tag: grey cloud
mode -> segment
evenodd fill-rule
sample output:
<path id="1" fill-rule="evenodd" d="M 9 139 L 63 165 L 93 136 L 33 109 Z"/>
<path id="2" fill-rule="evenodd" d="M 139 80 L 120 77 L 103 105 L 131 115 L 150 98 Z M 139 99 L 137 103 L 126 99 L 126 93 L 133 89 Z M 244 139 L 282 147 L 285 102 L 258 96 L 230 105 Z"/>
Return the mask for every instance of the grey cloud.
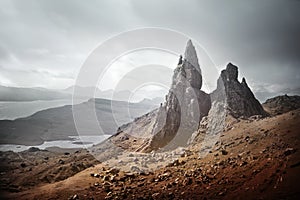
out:
<path id="1" fill-rule="evenodd" d="M 10 55 L 6 48 L 4 48 L 4 47 L 0 45 L 0 59 L 3 60 L 9 59 Z"/>
<path id="2" fill-rule="evenodd" d="M 168 24 L 170 28 L 174 27 L 192 36 L 205 46 L 213 59 L 221 70 L 227 62 L 233 62 L 240 67 L 241 75 L 245 76 L 250 80 L 270 82 L 273 84 L 279 84 L 288 83 L 293 87 L 298 87 L 300 83 L 299 77 L 300 73 L 300 3 L 299 1 L 229 1 L 222 3 L 219 1 L 190 1 L 186 2 L 182 1 L 164 1 L 163 4 L 149 2 L 145 7 L 145 3 L 140 1 L 134 1 L 135 10 L 150 24 L 154 24 L 158 22 L 161 26 Z"/>
<path id="3" fill-rule="evenodd" d="M 249 83 L 253 88 L 262 89 L 254 82 L 264 82 L 270 84 L 282 84 L 291 89 L 298 88 L 300 81 L 300 1 L 289 0 L 283 1 L 278 0 L 230 1 L 204 1 L 192 0 L 188 1 L 172 0 L 161 1 L 157 0 L 147 1 L 134 0 L 128 1 L 100 1 L 58 0 L 49 1 L 45 0 L 30 0 L 26 1 L 18 0 L 9 1 L 3 0 L 0 4 L 0 63 L 5 66 L 21 70 L 43 69 L 45 71 L 53 71 L 57 74 L 64 74 L 69 73 L 70 77 L 74 76 L 87 55 L 97 44 L 119 32 L 135 28 L 149 26 L 168 28 L 180 31 L 192 37 L 205 47 L 209 54 L 215 62 L 219 69 L 224 68 L 227 62 L 232 62 L 240 67 L 240 76 L 246 76 Z M 17 75 L 9 74 L 7 79 L 16 80 Z M 38 83 L 32 80 L 32 86 Z"/>
<path id="4" fill-rule="evenodd" d="M 28 70 L 16 69 L 6 68 L 2 66 L 0 66 L 0 84 L 7 85 L 8 82 L 10 86 L 19 87 L 43 87 L 56 88 L 60 88 L 60 85 L 70 84 L 74 84 L 73 78 L 71 75 L 57 72 L 56 73 L 49 71 L 36 69 Z M 32 85 L 32 80 L 34 80 L 36 85 Z"/>

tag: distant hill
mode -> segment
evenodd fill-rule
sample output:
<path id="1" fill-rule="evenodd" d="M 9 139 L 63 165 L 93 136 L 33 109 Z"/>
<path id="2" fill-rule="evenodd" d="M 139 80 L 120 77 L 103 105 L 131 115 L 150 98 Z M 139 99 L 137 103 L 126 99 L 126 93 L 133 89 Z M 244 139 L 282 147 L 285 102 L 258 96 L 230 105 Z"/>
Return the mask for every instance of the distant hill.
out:
<path id="1" fill-rule="evenodd" d="M 299 87 L 297 88 L 287 88 L 280 91 L 274 92 L 270 92 L 266 90 L 264 91 L 256 91 L 255 94 L 256 98 L 262 103 L 266 101 L 266 100 L 271 98 L 274 97 L 278 96 L 282 94 L 286 94 L 291 96 L 295 95 L 299 95 L 300 93 L 300 89 Z"/>
<path id="2" fill-rule="evenodd" d="M 134 96 L 132 92 L 128 90 L 115 91 L 111 89 L 107 90 L 101 90 L 97 88 L 93 87 L 77 86 L 71 86 L 65 89 L 59 90 L 55 90 L 38 87 L 29 88 L 15 87 L 8 87 L 0 85 L 0 101 L 27 101 L 48 100 L 71 99 L 75 88 L 76 94 L 76 99 L 82 99 L 87 100 L 93 98 L 110 99 L 120 101 L 127 101 L 136 102 L 138 99 L 129 99 Z M 151 92 L 151 95 L 148 94 L 147 98 L 151 98 L 153 95 L 152 103 L 155 101 L 161 101 L 158 99 L 164 96 L 162 91 Z"/>
<path id="3" fill-rule="evenodd" d="M 68 139 L 68 136 L 74 136 L 78 135 L 75 126 L 73 118 L 72 107 L 71 105 L 64 106 L 40 111 L 28 117 L 14 120 L 4 120 L 0 121 L 0 144 L 25 144 L 29 145 L 40 144 L 44 141 L 49 140 L 53 140 Z M 92 99 L 88 101 L 77 105 L 75 105 L 76 110 L 82 117 L 81 119 L 84 125 L 85 133 L 87 135 L 95 135 L 99 134 L 97 127 L 94 127 L 89 111 L 95 107 L 96 114 L 100 125 L 105 134 L 114 134 L 119 126 L 123 124 L 131 121 L 135 118 L 152 110 L 158 106 L 152 104 L 142 103 L 129 103 L 121 101 L 114 101 L 103 99 Z"/>
<path id="4" fill-rule="evenodd" d="M 135 100 L 136 99 L 129 99 L 131 98 L 133 94 L 131 91 L 127 90 L 115 91 L 111 89 L 107 90 L 101 90 L 97 88 L 93 87 L 75 86 L 71 86 L 63 90 L 62 91 L 62 92 L 70 94 L 73 94 L 75 88 L 76 90 L 76 97 L 85 97 L 89 99 L 91 98 L 95 98 L 110 99 L 120 101 L 128 101 L 130 100 L 131 102 Z M 153 97 L 157 96 L 159 94 L 154 94 Z"/>
<path id="5" fill-rule="evenodd" d="M 77 96 L 85 97 L 89 98 L 93 97 L 98 98 L 110 99 L 111 93 L 112 95 L 113 90 L 107 91 L 102 91 L 97 88 L 92 87 L 78 86 L 77 86 L 74 85 L 62 90 L 61 91 L 61 92 L 66 93 L 72 95 L 73 95 L 74 90 L 76 89 Z"/>
<path id="6" fill-rule="evenodd" d="M 26 101 L 45 100 L 49 100 L 64 99 L 69 98 L 72 96 L 70 94 L 54 90 L 51 90 L 43 88 L 24 88 L 12 87 L 0 86 L 0 101 Z"/>
<path id="7" fill-rule="evenodd" d="M 283 96 L 279 96 L 266 100 L 266 102 L 262 104 L 265 110 L 271 114 L 274 115 L 281 114 L 300 108 L 300 96 L 294 95 L 296 96 L 281 95 Z"/>
<path id="8" fill-rule="evenodd" d="M 164 102 L 164 99 L 159 97 L 158 97 L 151 99 L 145 98 L 141 101 L 138 103 L 150 104 L 159 105 Z"/>

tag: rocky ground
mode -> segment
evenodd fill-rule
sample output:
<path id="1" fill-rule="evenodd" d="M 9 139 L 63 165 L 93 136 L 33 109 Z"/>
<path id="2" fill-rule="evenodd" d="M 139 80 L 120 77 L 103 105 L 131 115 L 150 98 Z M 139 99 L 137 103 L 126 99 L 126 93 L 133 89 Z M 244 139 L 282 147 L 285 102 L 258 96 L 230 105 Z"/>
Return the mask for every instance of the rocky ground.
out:
<path id="1" fill-rule="evenodd" d="M 300 108 L 286 113 L 266 118 L 232 119 L 212 149 L 211 148 L 203 158 L 204 143 L 195 142 L 187 149 L 180 149 L 175 153 L 170 153 L 166 155 L 152 154 L 133 154 L 126 152 L 111 160 L 115 165 L 97 162 L 86 150 L 68 152 L 64 151 L 59 152 L 51 150 L 41 151 L 34 149 L 19 153 L 6 152 L 1 154 L 1 193 L 2 199 L 299 199 L 300 193 L 298 189 L 298 183 L 300 176 L 300 154 L 299 150 Z M 120 160 L 125 163 L 126 168 L 119 168 Z M 146 160 L 148 165 L 143 167 L 141 162 Z M 151 167 L 152 163 L 156 168 Z"/>
<path id="2" fill-rule="evenodd" d="M 267 100 L 266 102 L 262 104 L 265 110 L 272 115 L 276 115 L 284 113 L 288 111 L 296 109 L 300 107 L 300 96 L 294 95 L 296 96 L 281 95 L 283 96 L 278 96 Z"/>
<path id="3" fill-rule="evenodd" d="M 15 193 L 30 189 L 38 185 L 52 183 L 66 179 L 85 169 L 100 163 L 96 159 L 85 150 L 71 150 L 54 148 L 47 150 L 41 150 L 33 147 L 28 150 L 19 153 L 15 153 L 11 151 L 7 152 L 1 152 L 0 157 L 0 167 L 1 173 L 0 178 L 1 190 L 4 191 Z"/>

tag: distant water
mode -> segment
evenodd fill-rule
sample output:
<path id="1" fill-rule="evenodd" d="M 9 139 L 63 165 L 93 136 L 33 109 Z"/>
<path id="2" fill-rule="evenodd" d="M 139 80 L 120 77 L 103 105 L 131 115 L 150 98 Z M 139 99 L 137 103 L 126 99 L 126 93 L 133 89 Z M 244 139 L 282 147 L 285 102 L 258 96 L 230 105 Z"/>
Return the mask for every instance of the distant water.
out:
<path id="1" fill-rule="evenodd" d="M 71 140 L 67 140 L 47 141 L 42 144 L 43 145 L 30 146 L 20 145 L 10 144 L 6 144 L 0 145 L 0 151 L 9 151 L 20 152 L 28 149 L 31 147 L 36 147 L 40 149 L 45 149 L 49 147 L 71 148 L 88 148 L 103 141 L 112 135 L 103 135 L 101 136 L 80 136 L 82 137 L 76 136 L 69 136 Z"/>
<path id="2" fill-rule="evenodd" d="M 7 102 L 0 101 L 0 120 L 9 119 L 9 120 L 13 120 L 18 118 L 25 117 L 29 116 L 39 111 L 51 108 L 67 105 L 71 105 L 72 103 L 72 99 L 63 99 L 61 100 L 40 100 L 36 101 L 20 102 Z M 84 101 L 83 99 L 82 102 Z"/>

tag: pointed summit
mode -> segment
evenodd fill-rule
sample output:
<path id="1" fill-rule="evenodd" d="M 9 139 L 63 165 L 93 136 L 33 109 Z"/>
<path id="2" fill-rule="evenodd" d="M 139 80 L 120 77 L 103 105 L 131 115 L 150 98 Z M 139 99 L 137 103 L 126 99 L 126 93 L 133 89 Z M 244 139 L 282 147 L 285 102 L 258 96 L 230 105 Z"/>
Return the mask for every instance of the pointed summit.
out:
<path id="1" fill-rule="evenodd" d="M 208 115 L 209 110 L 211 106 L 211 100 L 208 94 L 201 90 L 202 84 L 202 76 L 195 48 L 190 39 L 187 44 L 183 60 L 181 55 L 177 67 L 174 71 L 171 88 L 168 93 L 164 104 L 159 109 L 157 113 L 156 120 L 152 128 L 151 139 L 140 149 L 145 152 L 150 152 L 161 148 L 168 149 L 174 149 L 178 147 L 187 145 L 187 143 L 192 133 L 198 129 L 199 123 L 203 117 Z"/>
<path id="2" fill-rule="evenodd" d="M 197 55 L 196 50 L 191 40 L 188 40 L 185 51 L 184 56 L 185 60 L 186 60 L 197 69 L 201 73 Z"/>
<path id="3" fill-rule="evenodd" d="M 249 117 L 255 115 L 259 115 L 266 116 L 267 114 L 248 86 L 245 78 L 243 78 L 241 84 L 238 80 L 238 67 L 230 63 L 226 67 L 226 69 L 222 70 L 221 74 L 218 80 L 218 85 L 216 90 L 212 92 L 211 97 L 212 102 L 216 101 L 225 104 L 224 108 L 225 107 L 229 113 L 231 115 L 236 118 L 243 117 Z"/>
<path id="4" fill-rule="evenodd" d="M 184 56 L 183 66 L 186 79 L 193 88 L 201 89 L 202 85 L 202 76 L 200 67 L 198 61 L 196 50 L 191 40 L 188 40 L 185 51 Z"/>

